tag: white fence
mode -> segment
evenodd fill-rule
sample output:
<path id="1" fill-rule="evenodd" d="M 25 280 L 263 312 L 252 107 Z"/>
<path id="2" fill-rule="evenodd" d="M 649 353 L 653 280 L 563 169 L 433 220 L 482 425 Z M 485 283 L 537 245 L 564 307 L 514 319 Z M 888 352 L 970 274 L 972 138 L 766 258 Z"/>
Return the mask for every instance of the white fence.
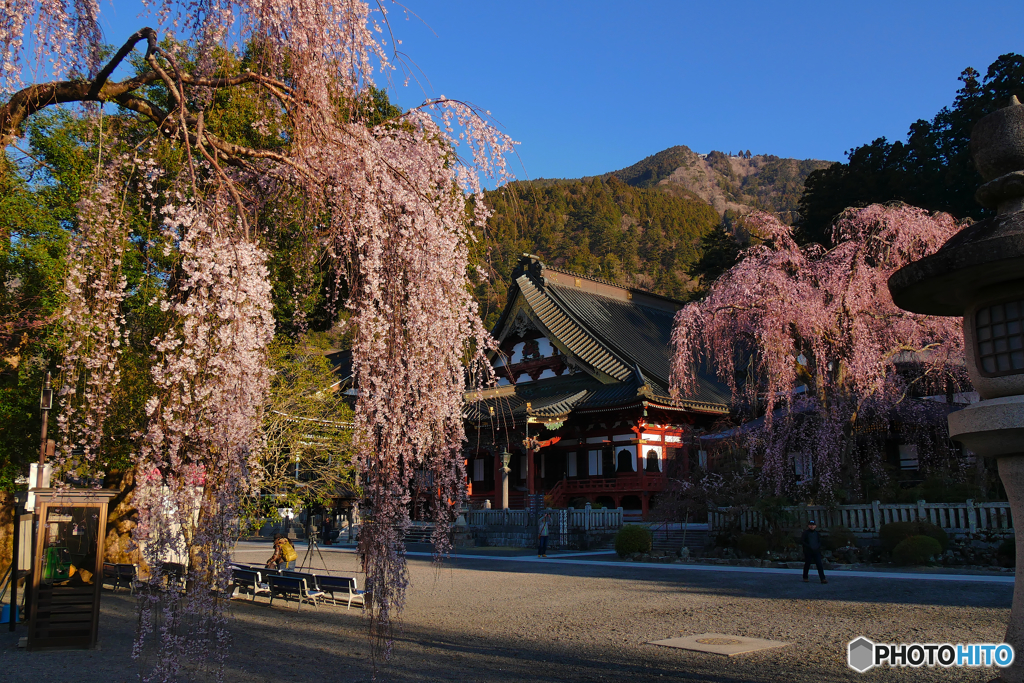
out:
<path id="1" fill-rule="evenodd" d="M 547 510 L 555 520 L 562 513 L 566 514 L 568 529 L 594 530 L 603 529 L 619 529 L 623 524 L 623 511 L 622 507 L 613 509 L 607 508 L 593 509 L 588 506 L 581 509 L 569 508 L 565 510 Z M 526 510 L 488 510 L 471 510 L 466 515 L 467 523 L 471 526 L 516 526 L 523 527 L 536 524 L 536 517 Z"/>
<path id="2" fill-rule="evenodd" d="M 470 510 L 466 515 L 467 523 L 471 526 L 527 526 L 530 519 L 530 514 L 528 510 L 496 509 L 485 509 L 481 510 Z"/>
<path id="3" fill-rule="evenodd" d="M 843 526 L 855 532 L 877 532 L 883 524 L 893 522 L 928 521 L 953 534 L 970 534 L 985 531 L 1007 534 L 1013 533 L 1013 522 L 1009 502 L 976 502 L 968 499 L 965 503 L 929 503 L 922 501 L 912 504 L 882 504 L 876 501 L 869 504 L 843 505 L 830 508 L 825 506 L 809 506 L 784 508 L 790 517 L 785 528 L 801 529 L 813 518 L 822 530 L 835 526 Z M 709 509 L 709 529 L 724 529 L 734 522 L 744 531 L 762 527 L 762 515 L 755 510 L 732 508 Z"/>

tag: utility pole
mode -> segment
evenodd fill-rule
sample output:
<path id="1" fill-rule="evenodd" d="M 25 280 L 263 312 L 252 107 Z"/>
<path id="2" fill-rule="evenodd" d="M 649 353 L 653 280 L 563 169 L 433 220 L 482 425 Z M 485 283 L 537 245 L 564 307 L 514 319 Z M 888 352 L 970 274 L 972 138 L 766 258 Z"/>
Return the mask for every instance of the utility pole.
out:
<path id="1" fill-rule="evenodd" d="M 42 421 L 41 440 L 38 468 L 38 477 L 42 477 L 43 469 L 48 449 L 47 433 L 48 429 L 48 414 L 52 407 L 52 402 L 53 392 L 51 386 L 51 374 L 48 370 L 46 376 L 41 394 L 40 403 Z"/>

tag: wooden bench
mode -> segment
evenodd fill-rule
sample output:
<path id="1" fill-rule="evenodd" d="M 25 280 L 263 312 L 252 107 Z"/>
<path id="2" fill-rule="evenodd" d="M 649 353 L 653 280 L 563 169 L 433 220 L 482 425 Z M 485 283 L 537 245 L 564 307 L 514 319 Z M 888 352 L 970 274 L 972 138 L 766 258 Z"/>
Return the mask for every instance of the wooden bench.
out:
<path id="1" fill-rule="evenodd" d="M 236 592 L 251 592 L 252 596 L 252 601 L 255 601 L 256 596 L 261 594 L 270 595 L 270 588 L 267 586 L 266 581 L 259 570 L 232 566 L 232 584 L 234 588 L 232 595 Z"/>
<path id="2" fill-rule="evenodd" d="M 301 609 L 301 605 L 304 601 L 319 606 L 319 600 L 323 593 L 316 588 L 310 588 L 306 577 L 292 575 L 268 573 L 267 577 L 270 593 L 270 604 L 272 605 L 274 597 L 278 595 L 286 597 L 295 596 L 298 602 L 297 610 Z"/>
<path id="3" fill-rule="evenodd" d="M 134 564 L 110 563 L 103 563 L 103 573 L 102 584 L 111 584 L 114 591 L 123 586 L 128 587 L 131 593 L 133 593 L 137 582 L 137 570 Z"/>
<path id="4" fill-rule="evenodd" d="M 329 593 L 333 604 L 337 604 L 336 592 L 342 594 L 342 599 L 347 599 L 347 609 L 351 608 L 353 602 L 365 608 L 365 602 L 364 600 L 365 592 L 358 589 L 357 579 L 353 577 L 322 575 L 316 575 L 316 580 L 319 590 L 325 593 Z"/>

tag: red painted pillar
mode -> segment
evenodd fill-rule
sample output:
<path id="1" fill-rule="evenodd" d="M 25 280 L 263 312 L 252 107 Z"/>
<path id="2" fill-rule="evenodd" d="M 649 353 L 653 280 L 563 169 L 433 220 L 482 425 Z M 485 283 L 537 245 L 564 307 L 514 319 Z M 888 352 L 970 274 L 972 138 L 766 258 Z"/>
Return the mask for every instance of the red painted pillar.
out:
<path id="1" fill-rule="evenodd" d="M 637 444 L 637 457 L 636 459 L 639 478 L 639 483 L 641 491 L 645 491 L 644 486 L 646 474 L 645 459 L 643 451 L 644 446 L 641 444 Z"/>

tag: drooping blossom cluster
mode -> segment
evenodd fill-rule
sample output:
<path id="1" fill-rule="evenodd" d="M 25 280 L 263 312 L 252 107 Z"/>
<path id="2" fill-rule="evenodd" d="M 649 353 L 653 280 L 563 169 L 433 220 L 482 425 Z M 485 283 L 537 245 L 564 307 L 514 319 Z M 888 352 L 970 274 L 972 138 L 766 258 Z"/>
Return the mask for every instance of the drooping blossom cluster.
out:
<path id="1" fill-rule="evenodd" d="M 99 8 L 98 0 L 58 0 L 30 1 L 14 0 L 5 3 L 0 16 L 0 94 L 6 94 L 23 85 L 23 71 L 28 71 L 38 77 L 59 77 L 72 72 L 90 76 L 95 72 L 102 45 L 102 34 L 98 24 Z"/>
<path id="2" fill-rule="evenodd" d="M 66 303 L 63 311 L 66 339 L 62 363 L 61 384 L 58 389 L 60 411 L 57 416 L 59 440 L 56 461 L 60 469 L 78 473 L 91 471 L 101 449 L 107 415 L 111 406 L 112 392 L 120 380 L 120 357 L 126 341 L 122 308 L 127 283 L 121 263 L 130 231 L 121 210 L 123 184 L 116 168 L 100 169 L 98 179 L 79 202 L 77 230 L 70 241 L 68 257 L 69 268 L 65 280 Z"/>
<path id="3" fill-rule="evenodd" d="M 449 533 L 463 495 L 464 472 L 460 452 L 464 438 L 462 414 L 468 364 L 474 371 L 490 367 L 480 354 L 489 343 L 466 284 L 468 228 L 467 201 L 457 185 L 457 166 L 445 162 L 450 151 L 432 118 L 414 111 L 403 125 L 351 133 L 374 138 L 363 153 L 345 160 L 357 170 L 336 175 L 336 182 L 349 184 L 347 189 L 326 198 L 334 226 L 333 247 L 347 266 L 351 294 L 348 303 L 356 333 L 353 348 L 353 367 L 359 392 L 356 408 L 356 443 L 370 519 L 363 531 L 371 555 L 389 560 L 367 564 L 367 584 L 372 590 L 373 618 L 379 620 L 381 635 L 389 631 L 393 608 L 400 606 L 406 581 L 401 538 L 408 521 L 409 481 L 419 471 L 431 473 L 435 498 L 435 548 L 442 553 L 450 547 Z M 475 204 L 478 218 L 482 204 Z"/>
<path id="4" fill-rule="evenodd" d="M 213 626 L 185 633 L 172 608 L 143 603 L 144 624 L 160 623 L 161 662 L 154 676 L 173 678 L 179 654 L 211 646 L 219 613 L 204 596 L 221 584 L 233 502 L 240 487 L 255 485 L 248 466 L 257 447 L 255 426 L 267 392 L 265 346 L 272 330 L 265 258 L 259 247 L 259 213 L 277 207 L 271 221 L 299 225 L 298 265 L 312 269 L 326 257 L 335 266 L 338 302 L 349 310 L 356 331 L 352 361 L 358 389 L 354 434 L 368 514 L 366 564 L 375 652 L 388 638 L 407 583 L 403 540 L 413 477 L 432 481 L 438 552 L 447 550 L 451 524 L 462 499 L 462 397 L 465 386 L 490 370 L 481 353 L 490 342 L 476 314 L 467 286 L 469 226 L 486 222 L 480 176 L 508 180 L 505 158 L 514 143 L 474 107 L 442 96 L 384 122 L 374 108 L 373 73 L 392 69 L 381 23 L 362 0 L 187 3 L 153 0 L 155 26 L 180 42 L 163 47 L 152 30 L 140 31 L 114 59 L 122 60 L 134 44 L 146 40 L 145 73 L 133 80 L 105 84 L 115 101 L 152 123 L 155 133 L 180 151 L 185 168 L 166 180 L 159 201 L 180 265 L 160 303 L 168 314 L 170 330 L 153 341 L 155 392 L 147 404 L 148 423 L 136 461 L 138 538 L 158 580 L 168 556 L 184 553 L 189 571 L 187 602 Z M 273 144 L 250 147 L 218 136 L 203 121 L 213 92 L 240 86 L 259 93 L 264 109 L 251 126 Z M 249 69 L 226 77 L 213 69 L 215 48 L 252 55 Z M 69 27 L 89 15 L 75 6 L 52 7 Z M 143 86 L 160 82 L 168 93 L 164 104 L 148 101 Z M 86 101 L 94 95 L 60 85 L 55 99 Z M 5 136 L 28 109 L 0 111 Z M 15 0 L 15 11 L 29 14 L 42 6 L 37 0 Z M 86 33 L 54 34 L 64 49 Z M 317 280 L 298 273 L 299 288 Z M 139 647 L 155 632 L 142 629 Z M 114 72 L 110 65 L 98 73 L 105 78 Z"/>
<path id="5" fill-rule="evenodd" d="M 153 603 L 142 607 L 145 615 L 159 624 L 159 661 L 152 674 L 154 680 L 174 679 L 181 654 L 202 660 L 209 652 L 223 654 L 217 643 L 223 636 L 222 604 L 210 591 L 225 592 L 229 582 L 230 527 L 241 491 L 258 483 L 250 475 L 258 455 L 260 421 L 269 382 L 267 347 L 275 333 L 265 252 L 253 244 L 229 237 L 238 231 L 224 210 L 203 210 L 192 203 L 164 207 L 165 225 L 181 256 L 181 280 L 172 299 L 161 301 L 161 307 L 171 312 L 176 324 L 152 343 L 158 358 L 151 373 L 158 392 L 145 404 L 149 422 L 137 460 L 136 504 L 140 515 L 133 539 L 141 545 L 152 583 L 162 583 L 167 561 L 186 566 L 185 594 L 171 601 L 153 591 L 142 598 Z M 145 618 L 138 648 L 143 646 L 151 627 Z M 190 618 L 189 629 L 180 628 L 180 619 Z"/>
<path id="6" fill-rule="evenodd" d="M 850 471 L 871 464 L 858 462 L 855 433 L 874 419 L 885 419 L 905 398 L 912 382 L 943 386 L 946 381 L 964 383 L 962 330 L 955 319 L 916 315 L 897 308 L 888 293 L 887 278 L 897 269 L 936 250 L 961 227 L 949 216 L 902 205 L 874 205 L 845 213 L 834 226 L 836 247 L 827 252 L 818 245 L 799 247 L 793 240 L 790 227 L 762 212 L 751 219 L 763 243 L 747 249 L 739 263 L 715 282 L 705 300 L 684 307 L 677 315 L 672 341 L 674 348 L 672 375 L 674 390 L 685 393 L 696 380 L 692 370 L 707 359 L 751 417 L 763 416 L 764 427 L 750 431 L 749 445 L 763 455 L 766 484 L 779 493 L 794 485 L 793 455 L 810 456 L 818 495 L 827 500 L 841 487 Z"/>

